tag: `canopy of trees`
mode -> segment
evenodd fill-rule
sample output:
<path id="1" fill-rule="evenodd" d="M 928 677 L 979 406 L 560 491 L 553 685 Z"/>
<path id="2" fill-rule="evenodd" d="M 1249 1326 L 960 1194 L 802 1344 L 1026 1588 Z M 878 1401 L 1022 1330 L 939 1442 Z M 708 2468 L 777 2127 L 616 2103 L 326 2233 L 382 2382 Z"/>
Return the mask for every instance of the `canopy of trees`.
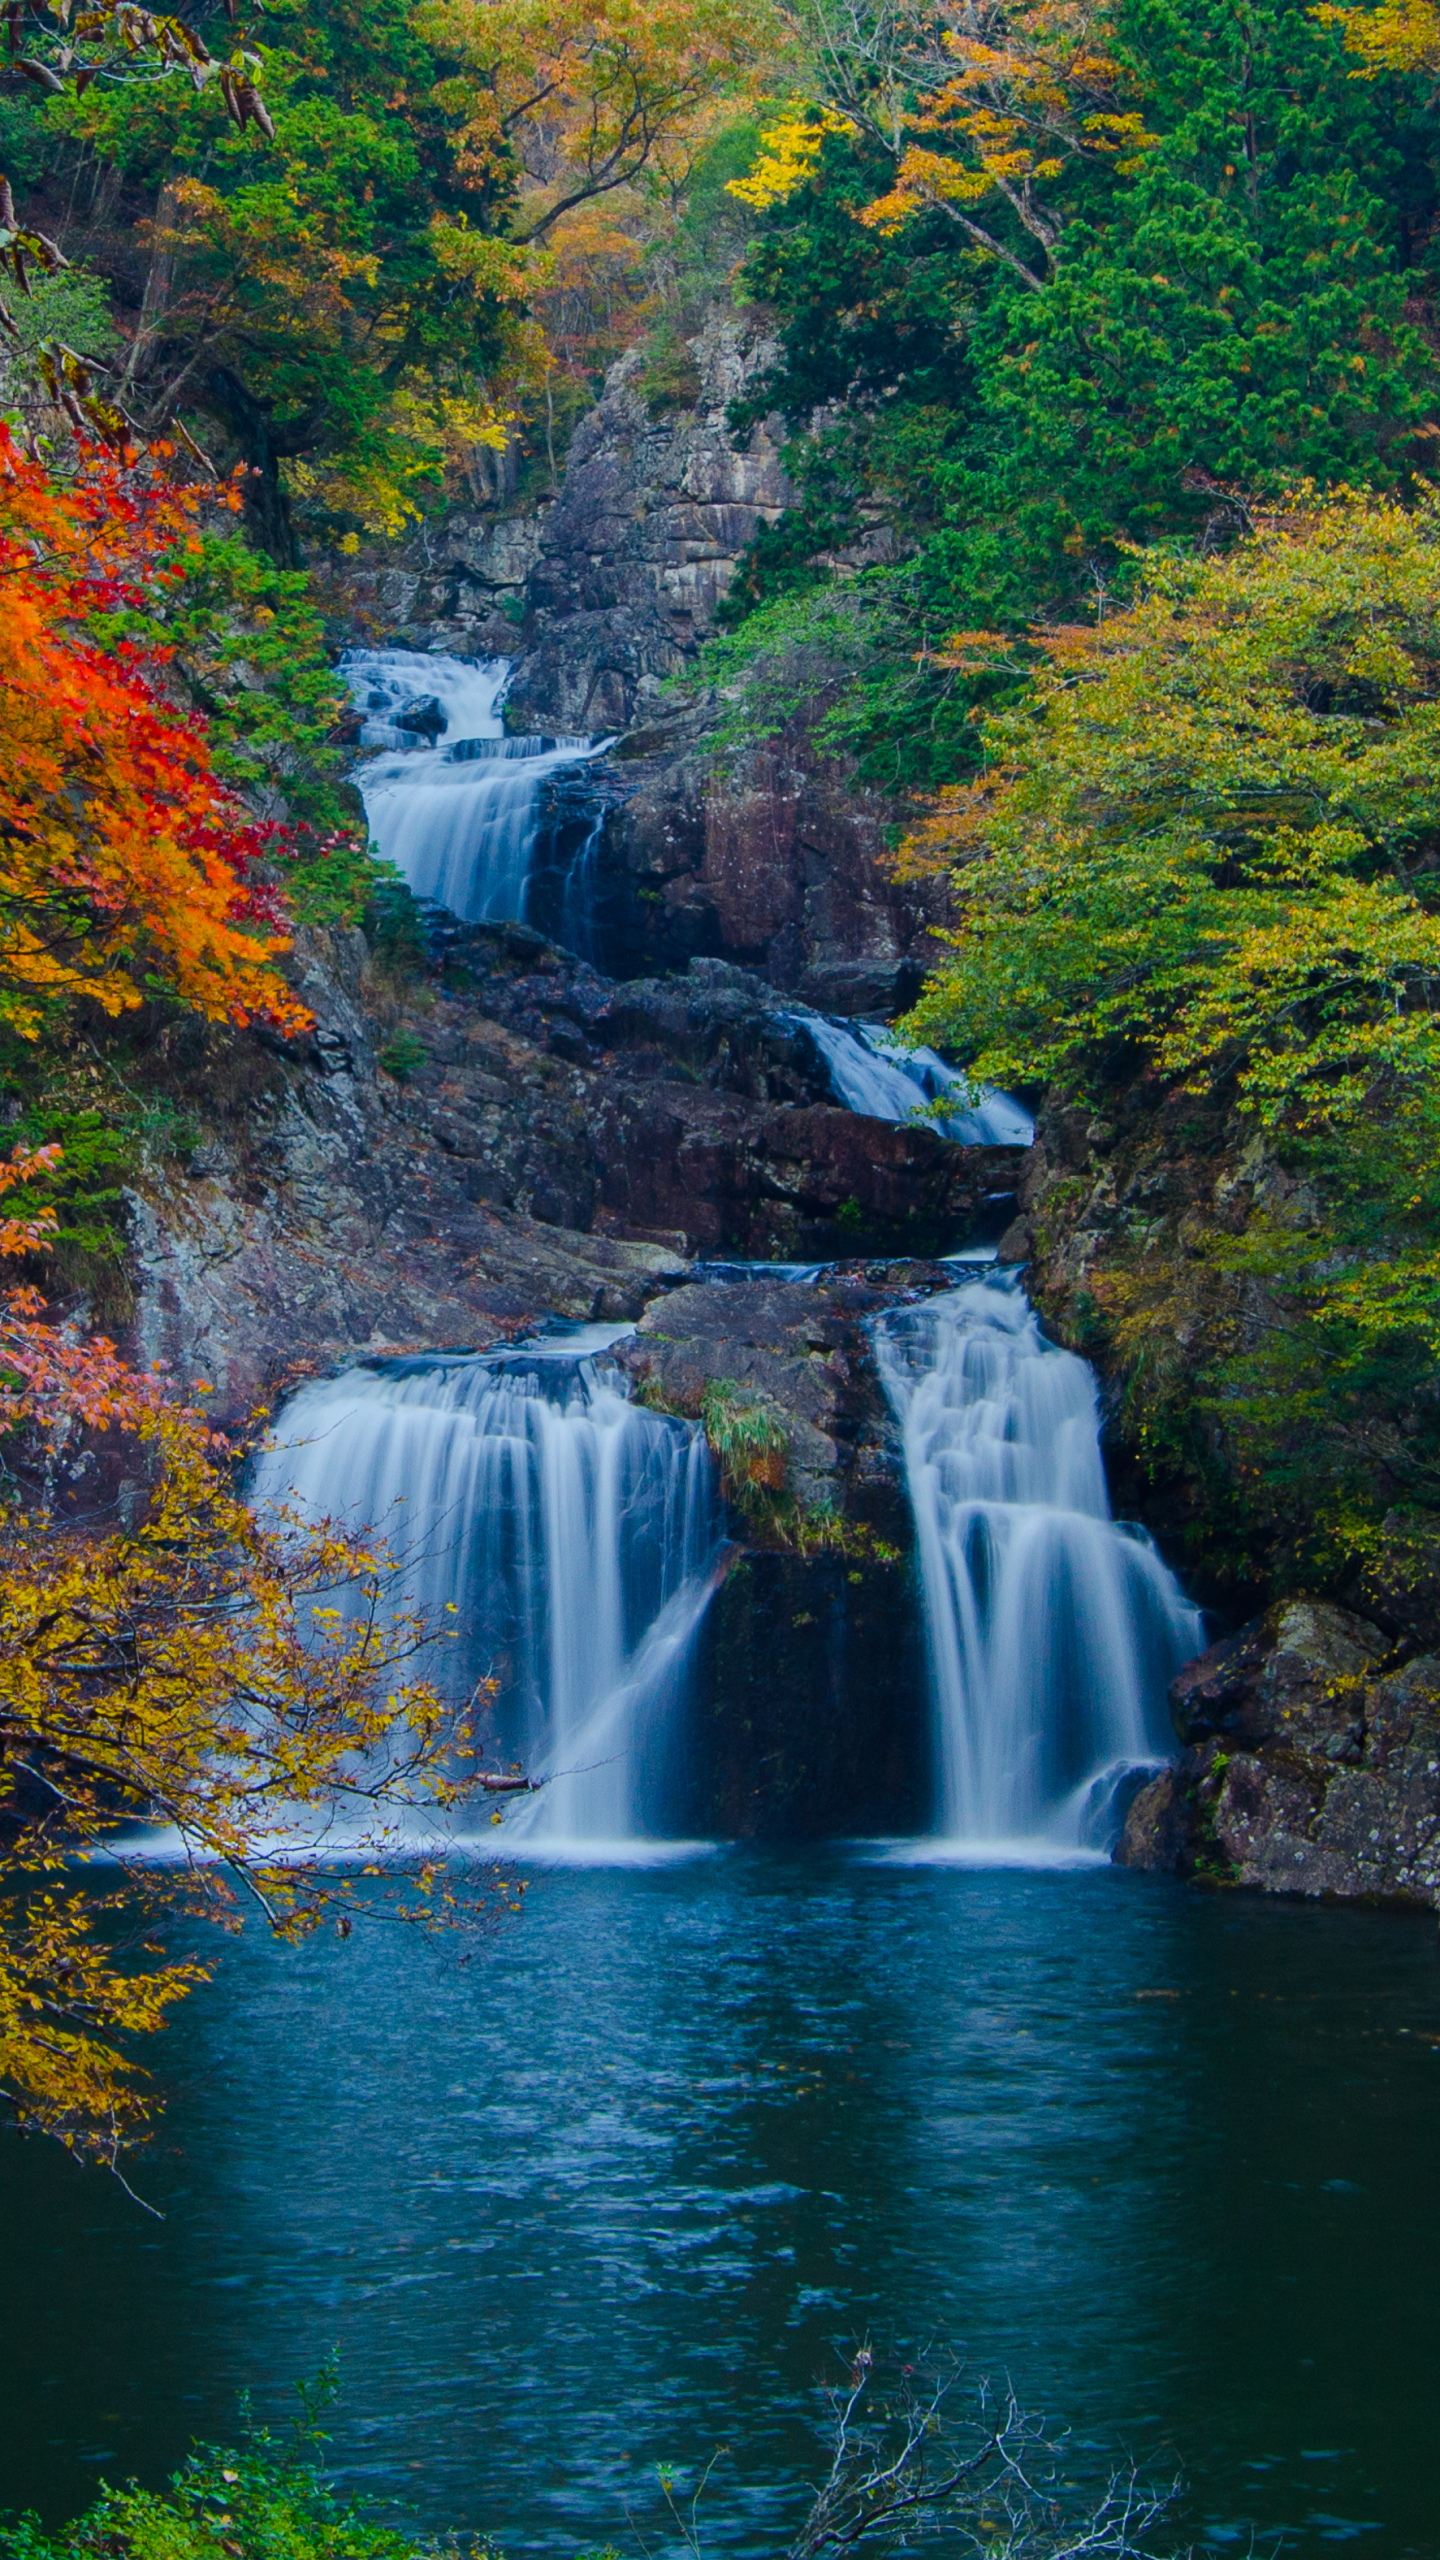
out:
<path id="1" fill-rule="evenodd" d="M 484 487 L 486 454 L 504 453 L 516 422 L 545 400 L 556 363 L 536 310 L 567 275 L 567 224 L 598 247 L 590 208 L 672 202 L 722 104 L 754 82 L 774 21 L 731 0 L 675 0 L 656 8 L 619 0 L 535 1 L 343 0 L 318 11 L 270 10 L 230 68 L 206 19 L 149 21 L 151 40 L 134 46 L 132 77 L 76 74 L 60 29 L 39 52 L 54 76 L 0 106 L 0 165 L 8 161 L 31 249 L 48 240 L 74 266 L 103 275 L 113 295 L 119 403 L 145 433 L 179 420 L 226 463 L 240 458 L 251 533 L 281 566 L 298 560 L 296 525 L 332 536 L 397 533 L 435 503 L 450 479 Z"/>

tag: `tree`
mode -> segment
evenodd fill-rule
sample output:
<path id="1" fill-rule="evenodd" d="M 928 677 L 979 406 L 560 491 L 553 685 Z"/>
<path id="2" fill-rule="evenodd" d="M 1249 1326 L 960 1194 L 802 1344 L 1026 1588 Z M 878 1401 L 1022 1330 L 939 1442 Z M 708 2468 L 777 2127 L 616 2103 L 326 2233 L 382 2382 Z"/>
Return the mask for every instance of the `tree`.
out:
<path id="1" fill-rule="evenodd" d="M 1415 510 L 1363 493 L 1301 494 L 1221 556 L 1147 564 L 1144 600 L 1091 626 L 1040 636 L 1026 699 L 984 720 L 985 773 L 942 797 L 905 845 L 905 866 L 954 865 L 965 916 L 919 1007 L 916 1024 L 956 1046 L 987 1080 L 1066 1081 L 1093 1092 L 1123 1064 L 1199 1087 L 1225 1082 L 1264 1126 L 1350 1126 L 1377 1094 L 1423 1090 L 1440 1066 L 1440 919 L 1433 913 L 1440 810 L 1433 751 L 1440 724 L 1440 501 L 1427 496 Z M 1007 646 L 980 633 L 956 641 L 952 656 L 982 663 Z"/>
<path id="2" fill-rule="evenodd" d="M 45 1320 L 37 1294 L 21 1288 L 0 1304 L 0 1437 L 10 1454 L 0 1524 L 0 2095 L 16 2123 L 111 2166 L 154 2114 L 154 2099 L 128 2050 L 210 1971 L 200 1958 L 165 1956 L 157 1929 L 180 1914 L 235 1927 L 245 1904 L 282 1939 L 389 1910 L 434 1923 L 495 1903 L 492 1879 L 457 1888 L 437 1857 L 414 1853 L 408 1826 L 439 1821 L 470 1796 L 521 1782 L 479 1772 L 471 1709 L 432 1676 L 443 1634 L 388 1602 L 389 1562 L 372 1541 L 283 1513 L 258 1520 L 237 1489 L 238 1452 L 155 1373 L 138 1374 L 104 1337 L 84 1338 Z M 399 1849 L 412 1853 L 385 1903 L 325 1858 L 348 1824 L 347 1851 L 373 1877 Z M 0 1253 L 34 1253 L 55 1223 L 45 1215 L 0 1222 Z M 179 1855 L 157 1862 L 125 1851 L 125 1834 L 156 1824 L 168 1827 Z M 33 1180 L 58 1150 L 0 1165 L 0 1193 Z M 124 1876 L 119 1889 L 95 1891 L 81 1862 L 100 1855 Z"/>
<path id="3" fill-rule="evenodd" d="M 1115 59 L 1110 12 L 1085 0 L 1021 0 L 1021 5 L 896 7 L 883 0 L 875 12 L 852 11 L 843 22 L 822 6 L 808 24 L 824 102 L 766 132 L 766 151 L 735 191 L 758 208 L 784 200 L 812 174 L 826 132 L 849 131 L 869 137 L 893 162 L 891 182 L 859 217 L 871 228 L 894 234 L 928 211 L 939 210 L 972 248 L 998 261 L 1035 292 L 1055 270 L 1064 217 L 1049 199 L 1073 162 L 1097 159 L 1128 175 L 1155 141 L 1129 98 L 1137 86 L 1134 70 Z M 1010 239 L 976 217 L 992 198 L 1012 219 Z"/>
<path id="4" fill-rule="evenodd" d="M 746 94 L 780 38 L 780 23 L 767 6 L 745 8 L 733 0 L 661 0 L 659 7 L 629 0 L 455 0 L 428 0 L 423 24 L 461 63 L 469 113 L 460 138 L 460 170 L 487 169 L 504 154 L 512 157 L 528 184 L 507 229 L 522 244 L 543 244 L 570 213 L 598 198 L 648 182 L 663 190 L 680 190 L 698 143 L 708 137 L 717 102 Z"/>
<path id="5" fill-rule="evenodd" d="M 904 848 L 907 866 L 952 868 L 963 916 L 909 1026 L 952 1047 L 979 1078 L 1045 1084 L 1105 1116 L 1192 1118 L 1218 1128 L 1237 1206 L 1187 1242 L 1188 1272 L 1149 1250 L 1143 1217 L 1114 1271 L 1089 1283 L 1091 1306 L 1113 1324 L 1116 1363 L 1142 1379 L 1132 1418 L 1167 1432 L 1164 1345 L 1189 1344 L 1186 1396 L 1201 1404 L 1246 1479 L 1251 1533 L 1269 1506 L 1308 1564 L 1363 1554 L 1389 1504 L 1440 1499 L 1434 1375 L 1440 1330 L 1440 497 L 1423 490 L 1413 509 L 1369 493 L 1302 491 L 1219 555 L 1145 563 L 1142 601 L 1089 627 L 1033 635 L 1027 695 L 981 722 L 982 776 L 940 797 Z M 1010 643 L 972 633 L 951 651 L 962 665 L 1014 660 Z"/>
<path id="6" fill-rule="evenodd" d="M 731 0 L 671 0 L 658 12 L 624 0 L 504 0 L 493 8 L 440 0 L 413 11 L 392 0 L 333 0 L 333 5 L 270 30 L 264 48 L 266 133 L 231 117 L 222 84 L 156 79 L 73 87 L 46 106 L 26 255 L 50 245 L 113 279 L 127 343 L 120 398 L 148 433 L 183 416 L 201 441 L 243 461 L 250 532 L 282 567 L 299 565 L 294 518 L 334 536 L 393 536 L 434 506 L 446 485 L 473 482 L 544 402 L 553 364 L 534 310 L 564 262 L 564 228 L 592 206 L 663 200 L 680 185 L 722 102 L 741 88 L 763 52 L 770 19 Z"/>
<path id="7" fill-rule="evenodd" d="M 1380 6 L 1322 6 L 1312 11 L 1318 22 L 1339 29 L 1348 48 L 1366 67 L 1365 76 L 1375 78 L 1385 72 L 1440 73 L 1440 11 L 1431 0 L 1380 0 Z"/>
<path id="8" fill-rule="evenodd" d="M 204 731 L 163 699 L 165 650 L 98 646 L 85 629 L 94 616 L 139 604 L 170 579 L 192 536 L 198 493 L 169 486 L 150 463 L 131 469 L 92 452 L 67 484 L 21 453 L 0 422 L 0 585 L 6 605 L 7 661 L 0 701 L 0 1023 L 33 1040 L 54 1005 L 87 998 L 112 1016 L 140 1005 L 153 972 L 207 1018 L 296 1029 L 307 1017 L 274 965 L 287 946 L 284 911 L 264 872 L 271 838 L 214 775 Z"/>

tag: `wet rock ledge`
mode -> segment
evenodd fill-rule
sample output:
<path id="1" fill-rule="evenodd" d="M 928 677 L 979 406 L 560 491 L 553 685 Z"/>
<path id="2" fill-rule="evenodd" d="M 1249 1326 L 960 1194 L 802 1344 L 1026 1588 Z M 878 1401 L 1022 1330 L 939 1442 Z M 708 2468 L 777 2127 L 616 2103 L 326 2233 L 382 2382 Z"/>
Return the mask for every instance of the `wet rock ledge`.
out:
<path id="1" fill-rule="evenodd" d="M 1416 1652 L 1413 1639 L 1396 1640 L 1372 1622 L 1323 1601 L 1290 1600 L 1185 1666 L 1170 1688 L 1171 1709 L 1183 1756 L 1135 1796 L 1117 1853 L 1118 1863 L 1282 1894 L 1440 1908 L 1440 1654 Z"/>
<path id="2" fill-rule="evenodd" d="M 316 1017 L 313 1034 L 289 1045 L 187 1024 L 159 1032 L 148 1071 L 198 1126 L 190 1151 L 138 1190 L 131 1207 L 135 1346 L 213 1388 L 218 1413 L 235 1419 L 314 1369 L 381 1352 L 483 1346 L 547 1317 L 635 1320 L 657 1294 L 687 1279 L 695 1256 L 816 1260 L 923 1255 L 950 1248 L 1015 1180 L 1019 1151 L 957 1147 L 927 1127 L 890 1128 L 833 1106 L 823 1061 L 773 990 L 744 970 L 702 960 L 681 980 L 613 983 L 522 926 L 457 928 L 420 978 L 398 983 L 381 973 L 360 934 L 315 936 L 296 954 L 296 984 Z"/>

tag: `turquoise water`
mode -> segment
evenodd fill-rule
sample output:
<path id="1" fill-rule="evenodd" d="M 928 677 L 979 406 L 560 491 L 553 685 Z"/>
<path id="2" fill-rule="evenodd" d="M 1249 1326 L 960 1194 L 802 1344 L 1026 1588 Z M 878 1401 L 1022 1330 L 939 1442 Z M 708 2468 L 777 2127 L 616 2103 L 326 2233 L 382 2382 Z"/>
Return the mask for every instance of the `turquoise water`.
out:
<path id="1" fill-rule="evenodd" d="M 227 2429 L 246 2385 L 264 2417 L 284 2418 L 288 2385 L 339 2345 L 344 2383 L 334 2453 L 343 2477 L 431 2529 L 492 2530 L 510 2554 L 569 2556 L 649 2513 L 649 2465 L 695 2466 L 726 2445 L 707 2497 L 711 2551 L 773 2554 L 819 2452 L 817 2380 L 855 2340 L 956 2342 L 1089 2446 L 1179 2461 L 1194 2486 L 1192 2530 L 1226 2552 L 1282 2528 L 1291 2552 L 1440 2553 L 1433 2452 L 1440 2387 L 1440 1946 L 1431 1920 L 1250 1902 L 1114 1872 L 1030 1873 L 885 1866 L 851 1854 L 726 1852 L 662 1869 L 540 1873 L 523 1914 L 472 1958 L 383 1929 L 285 1954 L 248 1940 L 161 2041 L 171 2111 L 139 2181 L 167 2218 L 147 2219 L 113 2186 L 38 2148 L 0 2145 L 7 2233 L 0 2500 L 67 2513 L 106 2475 L 159 2479 L 195 2434 Z"/>

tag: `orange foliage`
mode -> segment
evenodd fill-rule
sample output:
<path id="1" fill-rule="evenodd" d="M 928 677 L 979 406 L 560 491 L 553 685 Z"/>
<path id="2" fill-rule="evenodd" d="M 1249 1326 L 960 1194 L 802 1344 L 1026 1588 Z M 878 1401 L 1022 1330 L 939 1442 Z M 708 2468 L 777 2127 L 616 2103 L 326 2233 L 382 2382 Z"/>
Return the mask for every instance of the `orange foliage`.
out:
<path id="1" fill-rule="evenodd" d="M 212 1020 L 263 1021 L 290 1032 L 309 1020 L 273 964 L 287 946 L 285 914 L 264 872 L 273 837 L 214 776 L 203 730 L 162 696 L 163 652 L 91 637 L 98 617 L 145 598 L 176 571 L 201 493 L 164 485 L 150 462 L 85 453 L 77 477 L 63 484 L 23 453 L 0 422 L 0 590 L 6 646 L 0 672 L 0 1022 L 33 1039 L 53 1001 L 86 996 L 113 1016 L 136 1006 L 157 982 Z"/>

